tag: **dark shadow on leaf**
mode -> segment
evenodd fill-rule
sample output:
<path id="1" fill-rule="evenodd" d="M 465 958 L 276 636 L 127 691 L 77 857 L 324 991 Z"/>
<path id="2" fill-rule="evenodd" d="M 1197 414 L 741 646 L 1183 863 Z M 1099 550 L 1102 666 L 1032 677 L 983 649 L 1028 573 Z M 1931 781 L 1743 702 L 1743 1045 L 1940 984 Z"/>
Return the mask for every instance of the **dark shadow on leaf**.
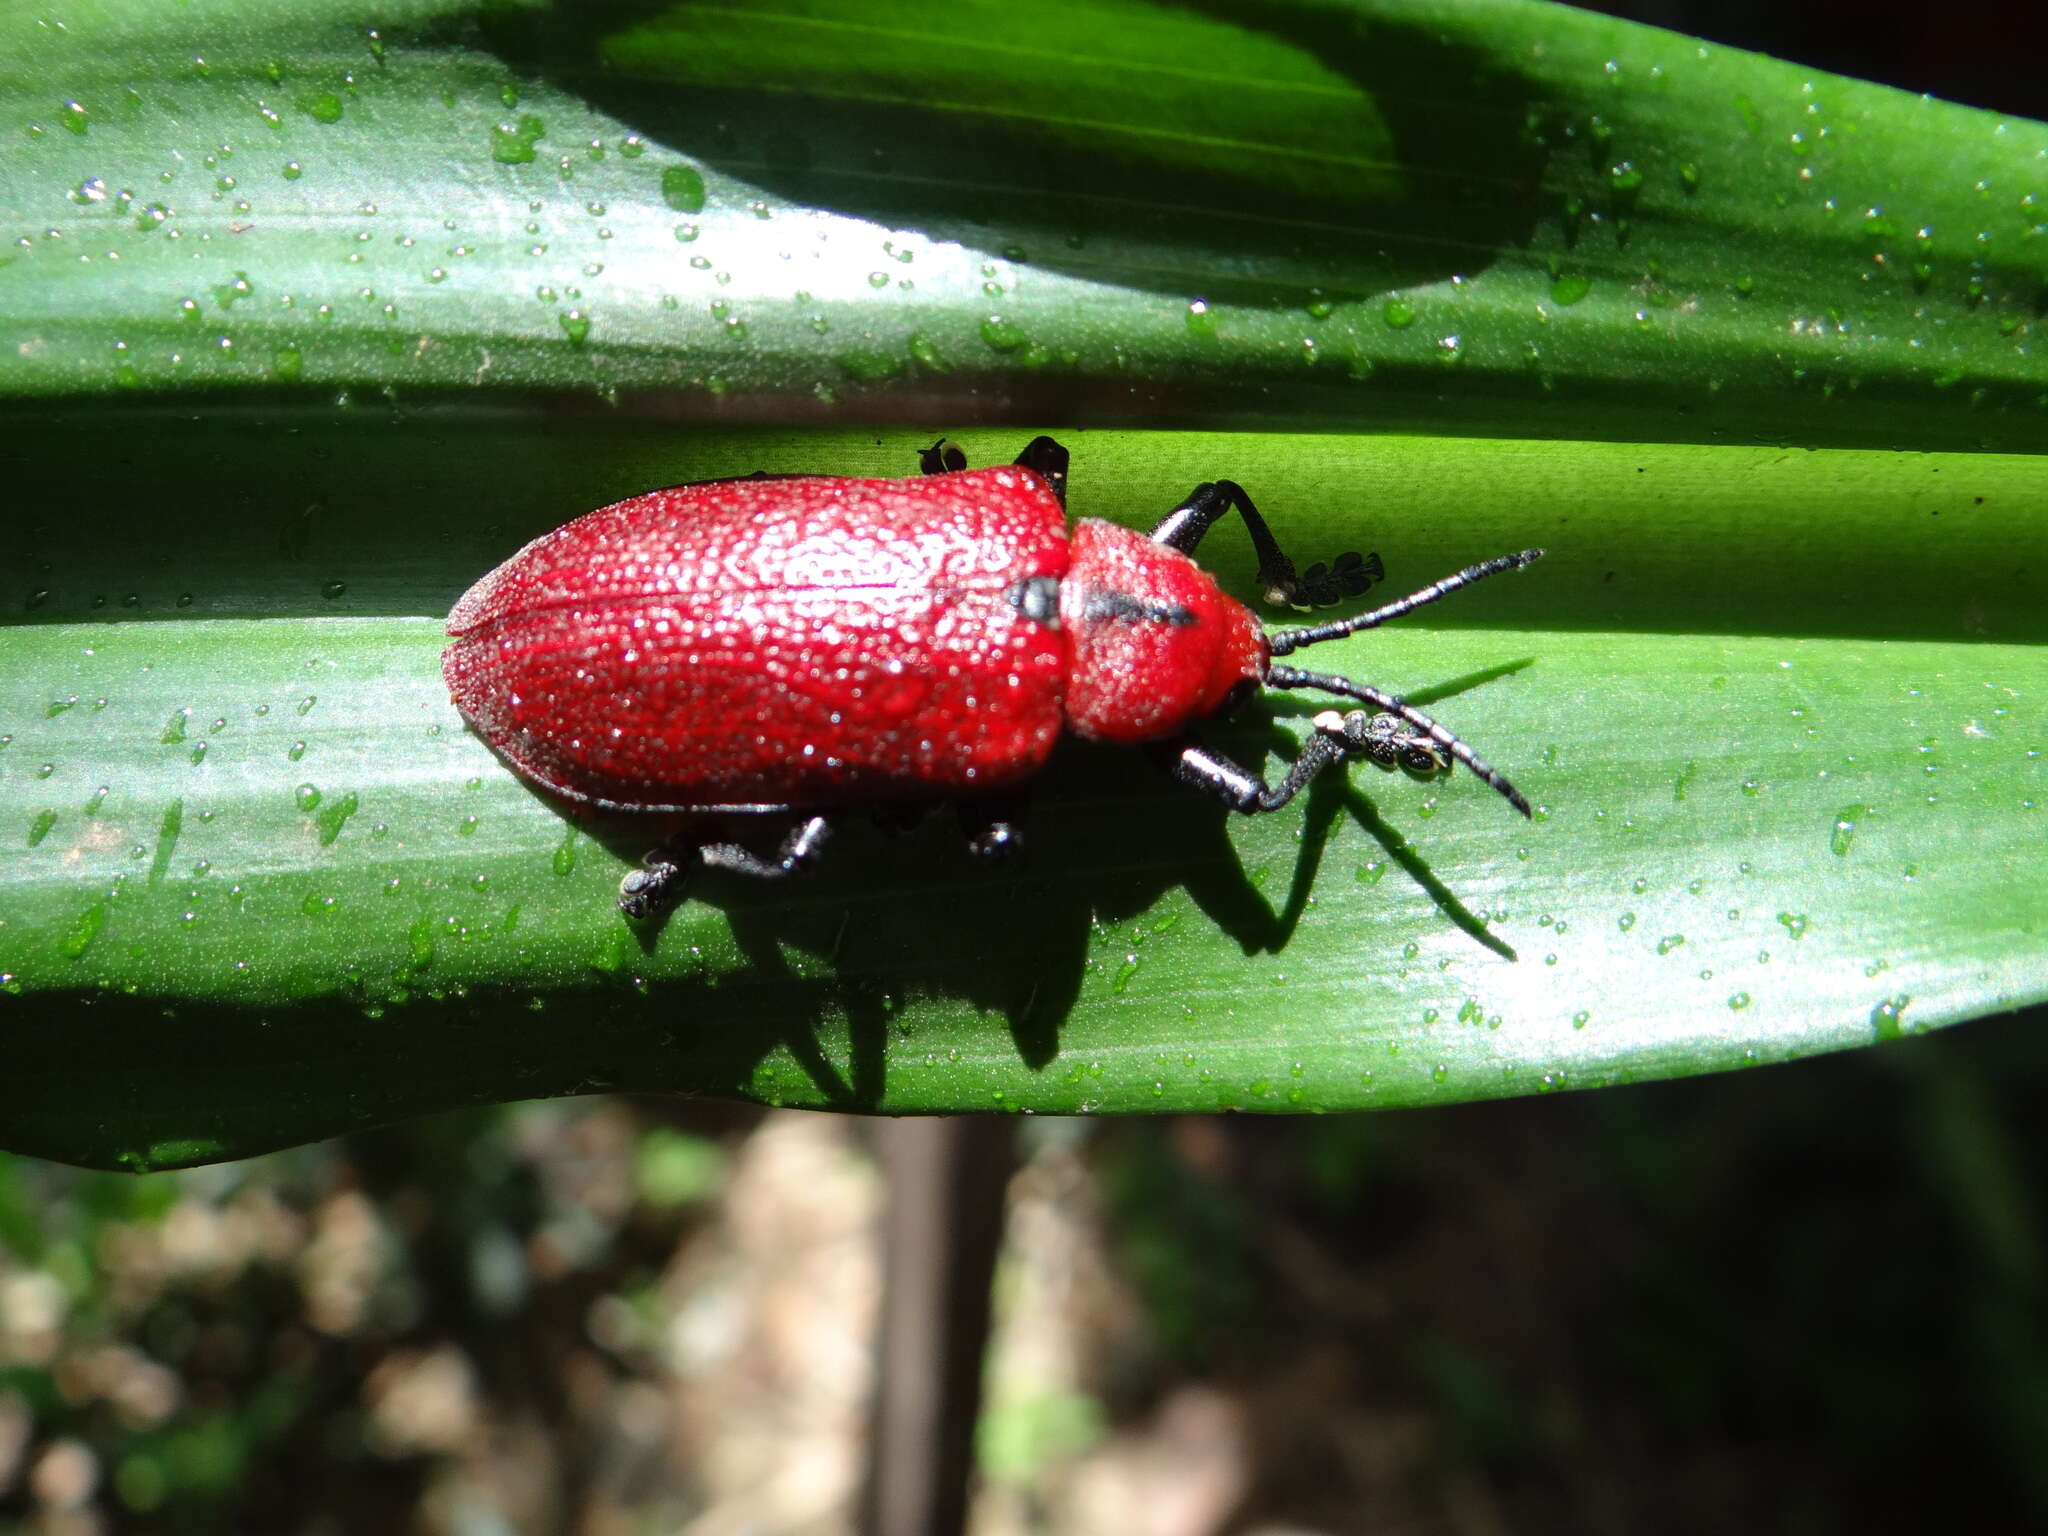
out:
<path id="1" fill-rule="evenodd" d="M 1517 673 L 1533 665 L 1538 658 L 1528 656 L 1482 668 L 1441 683 L 1410 691 L 1403 696 L 1407 702 L 1424 709 L 1439 700 L 1457 695 L 1479 686 Z"/>
<path id="2" fill-rule="evenodd" d="M 786 430 L 719 440 L 711 452 L 671 423 L 581 418 L 538 431 L 531 422 L 395 414 L 375 424 L 380 453 L 362 453 L 364 421 L 313 409 L 115 412 L 102 405 L 73 416 L 0 410 L 0 436 L 9 439 L 12 504 L 24 509 L 10 532 L 22 587 L 0 593 L 0 623 L 445 614 L 465 587 L 528 540 L 593 507 L 652 487 L 718 475 L 793 468 Z M 1897 582 L 1896 553 L 1885 541 L 1790 529 L 1766 504 L 1750 504 L 1738 488 L 1701 504 L 1715 537 L 1686 544 L 1679 569 L 1663 566 L 1651 534 L 1604 549 L 1543 529 L 1554 554 L 1530 571 L 1428 610 L 1430 627 L 1722 634 L 2022 643 L 2048 638 L 2038 561 L 1994 557 L 2023 536 L 2020 521 L 1943 516 L 1957 536 L 1916 549 L 1912 582 Z M 175 515 L 141 518 L 120 486 L 141 475 L 179 490 L 164 503 Z M 869 473 L 914 472 L 909 445 L 885 464 L 801 465 Z M 1012 433 L 977 438 L 978 458 L 1007 459 L 1020 445 Z M 1250 561 L 1218 558 L 1221 576 L 1249 597 Z M 1965 491 L 1977 491 L 1971 460 L 1942 466 Z M 1134 521 L 1163 513 L 1165 501 L 1119 509 Z M 105 462 L 109 475 L 81 484 L 78 463 Z M 959 400 L 933 411 L 951 425 Z"/>
<path id="3" fill-rule="evenodd" d="M 816 872 L 774 886 L 722 874 L 703 876 L 666 937 L 650 927 L 636 950 L 604 894 L 581 969 L 544 987 L 440 986 L 430 956 L 379 979 L 350 971 L 331 996 L 282 1009 L 211 1001 L 203 1043 L 168 1027 L 161 999 L 89 993 L 70 1003 L 0 1007 L 0 1039 L 17 1091 L 0 1131 L 10 1149 L 141 1169 L 244 1155 L 461 1104 L 627 1089 L 824 1105 L 853 1112 L 885 1108 L 922 1064 L 911 1002 L 932 997 L 963 1001 L 1008 1031 L 1018 1059 L 1036 1071 L 1048 1067 L 1090 968 L 1117 965 L 1115 927 L 1145 916 L 1177 885 L 1248 954 L 1283 950 L 1305 916 L 1337 812 L 1346 806 L 1451 921 L 1498 954 L 1513 958 L 1353 785 L 1329 776 L 1310 790 L 1284 897 L 1276 909 L 1241 860 L 1224 807 L 1165 782 L 1138 752 L 1068 742 L 1056 756 L 1027 822 L 1028 853 L 1020 868 L 983 869 L 966 852 L 950 815 L 895 835 L 851 816 Z M 1266 711 L 1213 732 L 1218 747 L 1272 772 L 1271 745 L 1290 739 Z M 673 821 L 581 817 L 576 825 L 628 860 L 668 834 Z M 46 1027 L 50 1005 L 88 1010 L 95 1058 L 108 1064 L 81 1103 L 76 1033 Z M 698 970 L 659 976 L 645 960 L 659 945 L 672 972 L 681 946 L 701 942 L 713 956 Z M 41 1111 L 43 1082 L 65 1082 L 62 1115 Z M 771 848 L 782 828 L 762 817 L 753 842 Z"/>
<path id="4" fill-rule="evenodd" d="M 1518 960 L 1515 949 L 1489 931 L 1482 919 L 1470 909 L 1437 877 L 1406 837 L 1383 820 L 1369 798 L 1354 788 L 1348 790 L 1345 801 L 1362 827 L 1381 844 L 1388 854 L 1427 893 L 1441 912 L 1476 942 L 1505 959 Z"/>
<path id="5" fill-rule="evenodd" d="M 485 15 L 486 38 L 503 59 L 596 103 L 650 143 L 791 201 L 1001 253 L 1011 261 L 1186 298 L 1287 304 L 1366 296 L 1475 271 L 1530 242 L 1544 152 L 1529 128 L 1526 87 L 1440 35 L 1396 21 L 1334 23 L 1328 11 L 1272 5 L 1043 4 L 1003 8 L 911 0 L 880 13 L 857 5 L 793 8 L 750 0 L 716 7 L 605 0 Z M 666 188 L 685 216 L 702 203 L 694 184 Z"/>

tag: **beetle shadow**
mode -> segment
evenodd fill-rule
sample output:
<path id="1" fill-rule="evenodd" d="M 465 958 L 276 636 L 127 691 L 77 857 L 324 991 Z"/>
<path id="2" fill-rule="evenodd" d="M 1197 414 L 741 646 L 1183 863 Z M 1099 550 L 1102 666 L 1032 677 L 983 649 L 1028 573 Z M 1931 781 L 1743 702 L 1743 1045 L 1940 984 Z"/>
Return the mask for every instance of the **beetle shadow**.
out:
<path id="1" fill-rule="evenodd" d="M 888 1075 L 919 1071 L 918 997 L 955 998 L 1007 1025 L 1017 1057 L 1034 1071 L 1048 1066 L 1090 969 L 1121 965 L 1125 941 L 1115 926 L 1145 917 L 1176 886 L 1248 953 L 1284 948 L 1302 917 L 1338 815 L 1349 812 L 1459 928 L 1506 956 L 1362 791 L 1332 775 L 1312 788 L 1288 891 L 1276 907 L 1263 894 L 1228 831 L 1231 812 L 1171 782 L 1136 753 L 1072 743 L 1056 755 L 1031 827 L 1037 846 L 1021 869 L 978 869 L 943 815 L 897 837 L 857 820 L 813 877 L 767 890 L 733 876 L 705 877 L 691 898 L 723 912 L 723 923 L 697 915 L 690 936 L 708 951 L 701 966 L 676 953 L 678 975 L 639 974 L 603 936 L 573 985 L 537 995 L 523 984 L 437 985 L 431 956 L 380 982 L 352 968 L 330 994 L 295 1004 L 293 1029 L 276 1028 L 274 1005 L 225 999 L 207 1007 L 203 1039 L 168 1030 L 162 997 L 117 995 L 86 979 L 95 1052 L 110 1067 L 90 1079 L 99 1097 L 60 1116 L 39 1116 L 32 1094 L 17 1106 L 7 1132 L 11 1147 L 139 1169 L 254 1152 L 456 1106 L 625 1089 L 876 1110 L 887 1104 Z M 0 1012 L 0 1043 L 18 1080 L 77 1082 L 77 1036 L 32 1009 Z M 1267 714 L 1215 729 L 1216 744 L 1255 763 L 1283 732 Z M 666 828 L 577 818 L 603 844 L 636 859 Z M 79 1136 L 78 1123 L 122 1126 L 120 1147 Z M 936 1036 L 927 1055 L 943 1056 L 952 1037 Z M 1097 1006 L 1116 1007 L 1112 986 Z"/>
<path id="2" fill-rule="evenodd" d="M 1513 659 L 1474 670 L 1435 684 L 1412 690 L 1401 696 L 1409 703 L 1419 708 L 1425 708 L 1443 699 L 1459 695 L 1490 682 L 1514 675 L 1534 665 L 1537 658 L 1532 655 Z"/>
<path id="3" fill-rule="evenodd" d="M 1382 816 L 1357 777 L 1369 762 L 1311 783 L 1285 893 L 1274 901 L 1230 834 L 1233 812 L 1174 783 L 1140 753 L 1068 740 L 1054 755 L 1023 822 L 1028 851 L 1021 864 L 988 868 L 969 856 L 951 811 L 939 809 L 904 830 L 888 830 L 863 813 L 844 817 L 817 868 L 789 881 L 763 882 L 716 870 L 695 876 L 685 900 L 719 910 L 740 966 L 644 984 L 692 1023 L 674 1064 L 681 1082 L 729 1081 L 760 1097 L 763 1066 L 780 1053 L 804 1076 L 800 1094 L 846 1110 L 872 1110 L 885 1100 L 887 1059 L 915 1057 L 917 1037 L 904 1006 L 918 997 L 954 998 L 1007 1026 L 1020 1061 L 1039 1071 L 1058 1055 L 1060 1031 L 1091 970 L 1123 963 L 1117 925 L 1143 918 L 1177 887 L 1248 955 L 1284 951 L 1306 912 L 1339 818 L 1347 814 L 1464 934 L 1502 959 L 1517 958 L 1434 872 L 1420 850 Z M 1220 751 L 1269 769 L 1300 742 L 1277 719 L 1328 707 L 1302 698 L 1267 698 L 1267 708 L 1213 728 L 1208 737 Z M 638 860 L 675 822 L 612 817 L 585 823 L 592 836 L 626 860 Z M 1525 658 L 1446 680 L 1412 697 L 1443 698 L 1524 668 Z M 788 826 L 782 817 L 743 820 L 739 839 L 766 853 Z M 654 954 L 679 910 L 632 928 L 644 953 Z M 731 818 L 694 828 L 734 836 Z"/>
<path id="4" fill-rule="evenodd" d="M 1448 769 L 1421 775 L 1364 761 L 1345 774 L 1327 773 L 1307 787 L 1298 851 L 1285 900 L 1277 909 L 1258 899 L 1254 883 L 1239 870 L 1236 878 L 1217 881 L 1192 876 L 1185 883 L 1192 898 L 1250 954 L 1284 950 L 1306 910 L 1320 873 L 1324 853 L 1340 814 L 1345 812 L 1428 897 L 1443 915 L 1473 940 L 1506 960 L 1518 960 L 1517 952 L 1497 935 L 1440 879 L 1408 838 L 1384 819 L 1354 775 L 1368 769 L 1425 784 L 1446 781 L 1462 770 Z M 1460 686 L 1520 669 L 1516 663 L 1455 681 Z M 1448 683 L 1433 691 L 1430 697 L 1444 697 L 1463 688 Z M 1272 733 L 1275 743 L 1292 746 L 1294 740 L 1277 730 Z"/>

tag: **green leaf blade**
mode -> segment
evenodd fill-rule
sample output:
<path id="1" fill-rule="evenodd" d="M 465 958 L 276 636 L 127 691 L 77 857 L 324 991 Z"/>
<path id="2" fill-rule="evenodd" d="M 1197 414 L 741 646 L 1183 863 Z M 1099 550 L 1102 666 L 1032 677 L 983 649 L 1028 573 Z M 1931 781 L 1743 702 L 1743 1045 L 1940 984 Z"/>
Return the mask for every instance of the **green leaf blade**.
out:
<path id="1" fill-rule="evenodd" d="M 2048 130 L 1526 0 L 1469 5 L 1244 6 L 1210 16 L 1087 0 L 1028 17 L 929 2 L 874 16 L 848 6 L 595 8 L 522 26 L 451 4 L 393 19 L 373 51 L 352 11 L 306 0 L 296 7 L 228 6 L 193 67 L 136 78 L 117 42 L 137 24 L 117 8 L 52 40 L 23 20 L 0 38 L 0 99 L 32 138 L 0 176 L 19 236 L 7 258 L 0 392 L 15 399 L 183 391 L 567 392 L 681 401 L 693 414 L 884 419 L 914 408 L 940 376 L 984 418 L 1041 418 L 1055 401 L 1108 421 L 1423 427 L 1526 435 L 1790 439 L 1811 443 L 2029 447 L 2043 432 L 2038 186 Z M 88 103 L 84 133 L 62 127 L 70 99 Z"/>
<path id="2" fill-rule="evenodd" d="M 1431 613 L 1497 627 L 1394 628 L 1332 646 L 1316 662 L 1406 691 L 1502 765 L 1541 809 L 1527 824 L 1468 775 L 1429 784 L 1359 766 L 1277 818 L 1232 819 L 1122 751 L 1064 752 L 1033 809 L 1029 862 L 1000 874 L 972 867 L 945 817 L 895 839 L 855 822 L 816 877 L 777 891 L 712 880 L 655 935 L 636 935 L 613 910 L 613 887 L 656 830 L 585 823 L 522 787 L 459 722 L 438 675 L 439 621 L 401 616 L 16 626 L 0 653 L 1 954 L 18 1080 L 42 1086 L 5 1114 L 9 1143 L 84 1161 L 152 1164 L 197 1146 L 222 1156 L 447 1104 L 621 1086 L 894 1112 L 1339 1109 L 1423 1103 L 1717 1069 L 1870 1041 L 2040 999 L 2044 905 L 2032 858 L 2041 833 L 2039 606 L 1977 555 L 2021 535 L 2043 493 L 2041 461 L 1607 446 L 1090 434 L 1078 440 L 1077 510 L 1121 510 L 1204 465 L 1232 464 L 1302 551 L 1375 546 L 1414 581 L 1497 547 L 1540 539 L 1548 558 Z M 439 556 L 376 574 L 391 541 L 365 540 L 350 591 L 454 595 L 477 570 L 472 537 L 508 549 L 553 518 L 545 484 L 509 525 L 505 502 L 447 508 Z M 1217 738 L 1247 762 L 1291 757 L 1317 703 L 1285 697 Z M 510 464 L 511 437 L 447 438 L 444 468 Z M 1241 585 L 1250 556 L 1227 526 L 1206 554 Z M 1769 536 L 1802 506 L 1838 521 L 1837 535 Z M 772 452 L 742 433 L 677 476 Z M 288 540 L 263 557 L 274 577 L 308 570 Z M 391 496 L 372 471 L 350 490 L 370 509 Z M 881 471 L 916 446 L 907 438 L 868 447 Z M 1939 518 L 1917 509 L 1923 484 L 1940 482 Z M 81 525 L 74 567 L 107 541 Z M 1829 584 L 1837 606 L 1786 600 Z"/>

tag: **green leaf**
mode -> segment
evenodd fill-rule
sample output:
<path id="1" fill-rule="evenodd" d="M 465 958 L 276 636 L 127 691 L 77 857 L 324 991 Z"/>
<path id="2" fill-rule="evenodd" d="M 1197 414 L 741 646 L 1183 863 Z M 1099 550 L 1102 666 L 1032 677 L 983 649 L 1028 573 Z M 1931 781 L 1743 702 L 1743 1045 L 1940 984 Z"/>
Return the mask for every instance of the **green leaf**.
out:
<path id="1" fill-rule="evenodd" d="M 1503 435 L 2031 448 L 2048 428 L 2048 366 L 2042 362 L 2044 129 L 1529 0 L 1234 1 L 1199 13 L 1132 0 L 1047 0 L 1028 6 L 936 0 L 547 5 L 410 0 L 365 15 L 352 0 L 220 0 L 180 7 L 108 1 L 53 24 L 30 8 L 0 18 L 0 117 L 26 132 L 0 164 L 10 244 L 0 262 L 0 400 L 214 390 L 243 394 L 594 392 L 789 419 L 941 415 L 1458 430 Z"/>
<path id="2" fill-rule="evenodd" d="M 1868 451 L 2037 445 L 2048 381 L 2039 355 L 2043 130 L 1540 4 L 1152 7 L 547 6 L 106 4 L 0 19 L 0 116 L 27 133 L 0 162 L 0 384 L 14 456 L 0 669 L 0 1019 L 11 1073 L 0 1144 L 80 1161 L 144 1168 L 235 1155 L 451 1104 L 619 1087 L 883 1110 L 1333 1109 L 1432 1102 L 1716 1069 L 1878 1039 L 2040 999 L 2043 596 L 2036 546 L 2048 463 L 2029 454 Z M 1069 748 L 1049 773 L 1020 869 L 972 869 L 944 817 L 897 839 L 854 825 L 816 878 L 777 891 L 712 880 L 656 935 L 626 928 L 611 895 L 648 829 L 581 823 L 522 787 L 459 722 L 439 679 L 440 613 L 526 537 L 634 490 L 752 469 L 898 475 L 924 441 L 974 422 L 973 457 L 1005 460 L 1042 423 L 1075 448 L 1074 510 L 1143 526 L 1199 479 L 1239 478 L 1304 558 L 1377 548 L 1399 588 L 1534 542 L 1546 561 L 1316 659 L 1423 700 L 1545 808 L 1527 825 L 1468 775 L 1427 784 L 1361 766 L 1275 817 L 1232 820 L 1126 753 Z M 1293 752 L 1316 705 L 1286 698 L 1215 735 L 1268 770 Z M 1225 525 L 1203 557 L 1249 597 L 1250 551 Z M 1199 423 L 1202 433 L 1075 430 L 1075 423 Z M 1355 436 L 1404 425 L 1463 437 Z"/>
<path id="3" fill-rule="evenodd" d="M 2048 482 L 2042 459 L 1398 439 L 1084 433 L 1077 440 L 1076 511 L 1129 513 L 1227 463 L 1301 549 L 1332 551 L 1370 535 L 1410 581 L 1536 539 L 1550 557 L 1433 612 L 1470 628 L 1388 630 L 1341 644 L 1329 664 L 1411 692 L 1507 769 L 1541 808 L 1527 825 L 1469 776 L 1427 785 L 1362 766 L 1283 817 L 1228 818 L 1128 753 L 1074 748 L 1060 759 L 1032 816 L 1029 862 L 1000 875 L 971 867 L 944 817 L 905 838 L 851 826 L 817 877 L 778 891 L 711 879 L 656 937 L 635 935 L 613 911 L 612 889 L 650 834 L 578 822 L 520 786 L 462 726 L 438 677 L 439 622 L 396 615 L 445 595 L 554 516 L 548 442 L 518 429 L 392 423 L 383 456 L 342 463 L 343 428 L 277 439 L 322 471 L 265 493 L 271 510 L 327 498 L 215 595 L 220 606 L 308 605 L 334 581 L 333 616 L 21 626 L 0 650 L 0 838 L 13 1097 L 0 1113 L 10 1145 L 136 1167 L 234 1153 L 451 1103 L 614 1087 L 709 1092 L 871 1110 L 1333 1108 L 1430 1102 L 1728 1067 L 1913 1031 L 2042 995 L 2040 691 L 2048 685 L 2037 577 L 1988 557 L 2025 539 Z M 761 462 L 879 474 L 908 461 L 915 438 L 811 440 L 783 455 L 744 433 L 672 464 L 680 478 Z M 228 562 L 247 513 L 186 530 L 191 570 L 59 598 L 173 614 L 181 579 Z M 1313 705 L 1287 700 L 1220 737 L 1244 757 L 1289 756 Z M 433 507 L 436 540 L 403 537 L 423 509 L 406 487 L 426 461 L 504 492 Z M 108 546 L 118 510 L 49 534 L 75 571 Z M 600 445 L 639 484 L 660 430 L 613 425 Z M 239 434 L 201 426 L 161 468 L 183 482 Z M 1210 560 L 1244 585 L 1252 562 L 1240 533 L 1219 530 Z"/>

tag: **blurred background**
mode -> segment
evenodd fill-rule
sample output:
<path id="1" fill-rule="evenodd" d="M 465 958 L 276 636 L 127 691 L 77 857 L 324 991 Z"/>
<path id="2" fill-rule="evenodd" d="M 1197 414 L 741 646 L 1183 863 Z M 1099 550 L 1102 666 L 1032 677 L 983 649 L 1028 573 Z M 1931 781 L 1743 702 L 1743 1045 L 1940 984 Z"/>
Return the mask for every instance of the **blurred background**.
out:
<path id="1" fill-rule="evenodd" d="M 1372 1117 L 1008 1122 L 966 1144 L 966 1191 L 999 1234 L 967 1526 L 980 1536 L 1063 1533 L 1859 1532 L 2041 1529 L 2048 1516 L 2048 1312 L 2043 1308 L 2048 1149 L 2033 1132 L 2048 1081 L 2048 1013 L 2038 1011 L 1857 1053 L 1723 1078 Z M 891 1128 L 839 1117 L 655 1100 L 585 1099 L 462 1113 L 224 1167 L 131 1178 L 0 1156 L 0 1531 L 212 1533 L 840 1533 L 861 1527 L 886 1272 L 941 1262 L 955 1227 L 909 1239 L 884 1224 Z M 1603 10 L 2001 111 L 2048 116 L 2048 11 L 1993 18 L 1917 5 L 1644 0 Z"/>
<path id="2" fill-rule="evenodd" d="M 2048 1516 L 2048 1332 L 2044 1332 L 2042 1219 L 2048 1152 L 2034 1130 L 2048 1065 L 2040 1014 L 1731 1077 L 1381 1116 L 1012 1122 L 1022 1160 L 1008 1187 L 968 1528 L 982 1536 L 1019 1533 L 1842 1532 L 2039 1529 Z M 0 1166 L 0 1525 L 25 1531 L 579 1533 L 847 1532 L 858 1521 L 884 1255 L 875 1122 L 705 1104 L 585 1099 L 464 1113 L 229 1166 L 136 1178 L 13 1159 Z"/>

